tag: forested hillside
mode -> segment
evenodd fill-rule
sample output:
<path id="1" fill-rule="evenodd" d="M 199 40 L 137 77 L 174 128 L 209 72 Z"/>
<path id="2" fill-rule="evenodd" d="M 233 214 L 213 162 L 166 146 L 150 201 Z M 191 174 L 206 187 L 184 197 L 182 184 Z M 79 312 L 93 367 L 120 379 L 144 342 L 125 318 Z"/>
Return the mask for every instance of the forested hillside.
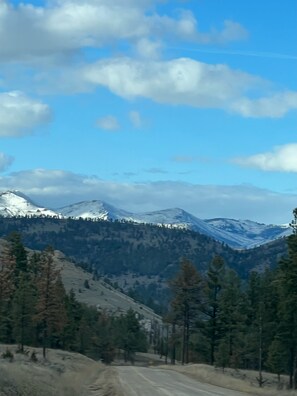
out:
<path id="1" fill-rule="evenodd" d="M 19 344 L 18 353 L 25 353 L 25 345 L 43 347 L 43 358 L 47 356 L 47 348 L 58 348 L 72 351 L 76 351 L 101 360 L 106 363 L 110 363 L 114 358 L 117 349 L 121 349 L 124 353 L 125 360 L 133 361 L 135 351 L 146 351 L 148 336 L 142 328 L 139 321 L 140 317 L 131 310 L 119 315 L 109 314 L 105 310 L 99 311 L 94 305 L 89 306 L 78 301 L 72 288 L 67 294 L 62 280 L 61 271 L 54 259 L 54 251 L 50 248 L 29 255 L 23 245 L 19 234 L 13 233 L 8 238 L 6 243 L 0 245 L 0 343 L 9 344 Z M 1 357 L 5 359 L 14 359 L 9 348 Z M 34 361 L 35 357 L 33 352 L 30 358 Z"/>
<path id="2" fill-rule="evenodd" d="M 266 269 L 263 273 L 251 272 L 245 285 L 235 272 L 227 268 L 222 257 L 215 257 L 210 264 L 206 274 L 200 274 L 189 260 L 184 260 L 181 265 L 180 271 L 170 283 L 172 293 L 171 308 L 167 317 L 167 322 L 175 336 L 175 341 L 171 348 L 173 355 L 178 357 L 184 364 L 193 361 L 206 361 L 213 365 L 223 367 L 244 368 L 258 370 L 257 380 L 260 387 L 264 386 L 267 380 L 264 371 L 271 371 L 277 374 L 279 379 L 279 390 L 285 385 L 280 382 L 280 374 L 289 374 L 289 388 L 297 389 L 297 373 L 296 369 L 297 349 L 297 208 L 294 212 L 295 218 L 293 224 L 295 234 L 288 238 L 288 257 L 280 261 L 274 270 Z"/>
<path id="3" fill-rule="evenodd" d="M 140 275 L 158 275 L 165 279 L 172 277 L 178 270 L 181 258 L 185 257 L 192 261 L 198 270 L 205 271 L 209 263 L 216 254 L 222 256 L 229 267 L 235 269 L 242 278 L 246 278 L 250 270 L 255 268 L 274 267 L 282 255 L 286 254 L 287 249 L 284 239 L 253 249 L 242 251 L 237 251 L 208 237 L 191 231 L 141 224 L 137 225 L 125 222 L 96 221 L 44 218 L 0 218 L 0 237 L 4 237 L 14 231 L 21 233 L 25 246 L 34 249 L 43 249 L 49 245 L 61 251 L 69 257 L 88 268 L 104 275 L 119 275 L 130 272 Z"/>

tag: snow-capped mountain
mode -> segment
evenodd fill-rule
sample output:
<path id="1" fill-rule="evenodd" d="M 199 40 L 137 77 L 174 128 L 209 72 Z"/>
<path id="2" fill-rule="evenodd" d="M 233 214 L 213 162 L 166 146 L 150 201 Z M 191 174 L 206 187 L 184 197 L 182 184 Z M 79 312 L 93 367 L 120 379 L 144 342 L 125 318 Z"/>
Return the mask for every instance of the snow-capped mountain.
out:
<path id="1" fill-rule="evenodd" d="M 132 214 L 123 210 L 117 208 L 102 201 L 96 200 L 90 201 L 84 201 L 60 208 L 58 210 L 64 217 L 71 218 L 95 219 L 106 220 L 117 220 L 128 219 Z"/>
<path id="2" fill-rule="evenodd" d="M 87 218 L 109 220 L 121 220 L 130 221 L 136 223 L 145 223 L 174 228 L 182 228 L 191 230 L 208 236 L 214 239 L 225 243 L 234 248 L 239 249 L 250 248 L 267 243 L 290 234 L 291 230 L 289 226 L 267 225 L 247 220 L 220 219 L 210 219 L 202 220 L 181 209 L 177 208 L 143 213 L 133 213 L 118 209 L 113 206 L 100 201 L 87 201 L 61 208 L 59 210 L 65 217 L 80 218 Z"/>
<path id="3" fill-rule="evenodd" d="M 225 242 L 231 246 L 236 247 L 250 248 L 270 242 L 276 239 L 288 236 L 292 233 L 292 228 L 288 225 L 268 225 L 248 220 L 240 220 L 220 218 L 216 218 L 212 219 L 206 219 L 204 220 L 207 224 L 212 225 L 215 229 L 219 230 L 224 231 L 233 236 L 236 242 L 238 242 L 238 246 L 231 244 L 226 241 Z"/>
<path id="4" fill-rule="evenodd" d="M 18 191 L 7 191 L 0 194 L 0 216 L 4 217 L 31 216 L 69 218 L 79 219 L 78 218 L 107 220 L 123 220 L 138 223 L 145 223 L 174 228 L 179 228 L 188 229 L 208 236 L 218 241 L 223 242 L 236 249 L 245 249 L 250 248 L 267 243 L 279 238 L 287 236 L 292 232 L 288 225 L 267 225 L 247 220 L 239 220 L 220 218 L 208 219 L 202 220 L 181 209 L 177 208 L 143 213 L 134 213 L 119 209 L 109 204 L 99 200 L 85 201 L 66 206 L 55 211 L 38 206 L 22 193 Z"/>
<path id="5" fill-rule="evenodd" d="M 18 191 L 7 191 L 0 194 L 0 216 L 7 217 L 27 216 L 54 217 L 59 217 L 58 213 L 46 208 L 38 206 L 25 195 Z"/>

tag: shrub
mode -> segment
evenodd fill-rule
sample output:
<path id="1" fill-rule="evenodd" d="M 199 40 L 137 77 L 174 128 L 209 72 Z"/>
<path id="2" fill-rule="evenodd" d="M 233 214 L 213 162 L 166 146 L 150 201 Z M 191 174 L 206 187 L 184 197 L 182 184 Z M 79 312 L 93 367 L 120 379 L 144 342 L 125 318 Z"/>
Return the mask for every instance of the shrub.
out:
<path id="1" fill-rule="evenodd" d="M 7 359 L 11 362 L 13 361 L 14 357 L 13 353 L 7 348 L 5 352 L 2 353 L 1 357 L 5 359 Z"/>

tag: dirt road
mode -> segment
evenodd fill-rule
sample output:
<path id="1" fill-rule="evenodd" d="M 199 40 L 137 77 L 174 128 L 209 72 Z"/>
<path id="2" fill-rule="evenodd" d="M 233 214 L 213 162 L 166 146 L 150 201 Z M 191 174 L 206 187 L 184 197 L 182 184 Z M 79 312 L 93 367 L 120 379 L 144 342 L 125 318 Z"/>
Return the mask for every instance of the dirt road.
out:
<path id="1" fill-rule="evenodd" d="M 207 396 L 247 396 L 247 394 L 245 393 L 234 391 L 199 382 L 189 378 L 177 372 L 169 370 L 164 370 L 155 368 L 133 367 L 122 366 L 124 367 L 117 367 L 120 385 L 123 391 L 125 396 Z"/>

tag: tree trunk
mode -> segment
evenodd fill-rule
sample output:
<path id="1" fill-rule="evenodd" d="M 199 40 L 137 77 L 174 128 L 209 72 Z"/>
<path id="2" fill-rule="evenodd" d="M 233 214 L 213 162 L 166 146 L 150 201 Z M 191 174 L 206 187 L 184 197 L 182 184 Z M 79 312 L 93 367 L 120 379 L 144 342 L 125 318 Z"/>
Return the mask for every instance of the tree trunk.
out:
<path id="1" fill-rule="evenodd" d="M 175 339 L 176 331 L 175 327 L 175 323 L 173 323 L 172 326 L 172 346 L 171 363 L 173 365 L 175 365 L 176 355 Z"/>

